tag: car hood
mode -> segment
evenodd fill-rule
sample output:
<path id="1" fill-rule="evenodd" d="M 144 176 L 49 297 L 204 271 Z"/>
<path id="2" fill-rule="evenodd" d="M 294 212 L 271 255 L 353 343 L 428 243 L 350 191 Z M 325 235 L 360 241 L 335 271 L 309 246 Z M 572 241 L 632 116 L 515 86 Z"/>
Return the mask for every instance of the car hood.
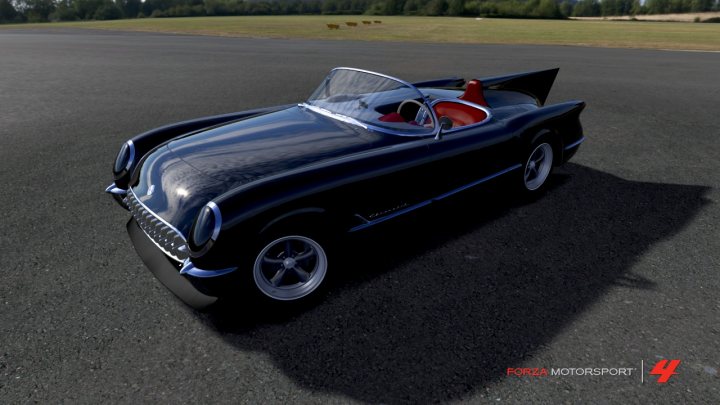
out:
<path id="1" fill-rule="evenodd" d="M 185 162 L 208 176 L 233 186 L 237 186 L 248 183 L 263 177 L 312 163 L 369 149 L 377 145 L 384 138 L 378 134 L 366 131 L 361 128 L 328 118 L 298 106 L 276 112 L 218 127 L 174 140 L 168 144 L 169 149 Z"/>
<path id="2" fill-rule="evenodd" d="M 269 176 L 310 164 L 402 141 L 399 137 L 386 136 L 328 118 L 298 106 L 216 127 L 180 137 L 156 149 L 146 156 L 141 166 L 137 181 L 132 188 L 137 199 L 157 215 L 187 236 L 199 209 L 212 199 L 236 187 Z"/>

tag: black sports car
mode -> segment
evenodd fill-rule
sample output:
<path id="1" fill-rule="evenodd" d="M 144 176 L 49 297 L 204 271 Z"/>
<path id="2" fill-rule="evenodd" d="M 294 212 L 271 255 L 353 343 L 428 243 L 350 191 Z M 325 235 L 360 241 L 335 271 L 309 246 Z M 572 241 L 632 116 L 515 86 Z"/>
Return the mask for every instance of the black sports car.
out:
<path id="1" fill-rule="evenodd" d="M 390 76 L 352 68 L 334 68 L 314 93 L 303 103 L 202 118 L 166 126 L 136 136 L 122 146 L 114 164 L 114 182 L 106 191 L 133 214 L 126 228 L 143 261 L 163 283 L 188 304 L 200 309 L 213 303 L 219 297 L 244 285 L 255 285 L 261 297 L 276 301 L 295 301 L 315 293 L 338 262 L 328 260 L 328 243 L 341 233 L 358 232 L 502 176 L 529 194 L 541 191 L 553 167 L 570 160 L 584 139 L 579 116 L 585 105 L 581 100 L 544 106 L 558 69 L 471 80 L 449 78 L 411 84 Z"/>

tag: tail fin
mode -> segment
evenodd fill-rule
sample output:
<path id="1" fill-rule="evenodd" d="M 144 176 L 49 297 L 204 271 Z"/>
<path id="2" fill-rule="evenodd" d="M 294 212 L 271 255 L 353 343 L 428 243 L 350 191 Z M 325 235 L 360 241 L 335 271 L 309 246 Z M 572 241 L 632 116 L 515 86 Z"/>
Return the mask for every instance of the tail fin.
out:
<path id="1" fill-rule="evenodd" d="M 538 101 L 538 105 L 542 106 L 545 102 L 559 70 L 559 68 L 529 72 L 509 75 L 484 78 L 479 79 L 482 83 L 484 89 L 510 90 L 525 93 L 533 97 Z"/>

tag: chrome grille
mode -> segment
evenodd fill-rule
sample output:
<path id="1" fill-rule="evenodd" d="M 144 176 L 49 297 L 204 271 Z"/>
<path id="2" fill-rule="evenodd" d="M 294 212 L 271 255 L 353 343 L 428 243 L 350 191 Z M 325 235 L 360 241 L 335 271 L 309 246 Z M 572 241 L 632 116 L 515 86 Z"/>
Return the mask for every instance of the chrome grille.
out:
<path id="1" fill-rule="evenodd" d="M 171 225 L 158 216 L 137 199 L 132 189 L 128 189 L 127 195 L 124 200 L 133 216 L 140 227 L 149 238 L 166 254 L 175 260 L 182 262 L 189 257 L 187 242 L 181 233 Z"/>

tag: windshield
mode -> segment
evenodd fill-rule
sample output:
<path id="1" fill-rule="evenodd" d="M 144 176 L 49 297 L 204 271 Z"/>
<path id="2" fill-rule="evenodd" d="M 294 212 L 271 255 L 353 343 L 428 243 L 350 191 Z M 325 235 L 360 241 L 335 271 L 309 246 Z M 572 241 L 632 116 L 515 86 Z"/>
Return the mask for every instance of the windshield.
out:
<path id="1" fill-rule="evenodd" d="M 361 125 L 367 128 L 402 135 L 424 135 L 433 133 L 434 123 L 423 96 L 415 87 L 399 80 L 371 72 L 345 68 L 337 68 L 330 73 L 323 82 L 310 97 L 305 105 L 318 112 L 334 118 Z"/>

